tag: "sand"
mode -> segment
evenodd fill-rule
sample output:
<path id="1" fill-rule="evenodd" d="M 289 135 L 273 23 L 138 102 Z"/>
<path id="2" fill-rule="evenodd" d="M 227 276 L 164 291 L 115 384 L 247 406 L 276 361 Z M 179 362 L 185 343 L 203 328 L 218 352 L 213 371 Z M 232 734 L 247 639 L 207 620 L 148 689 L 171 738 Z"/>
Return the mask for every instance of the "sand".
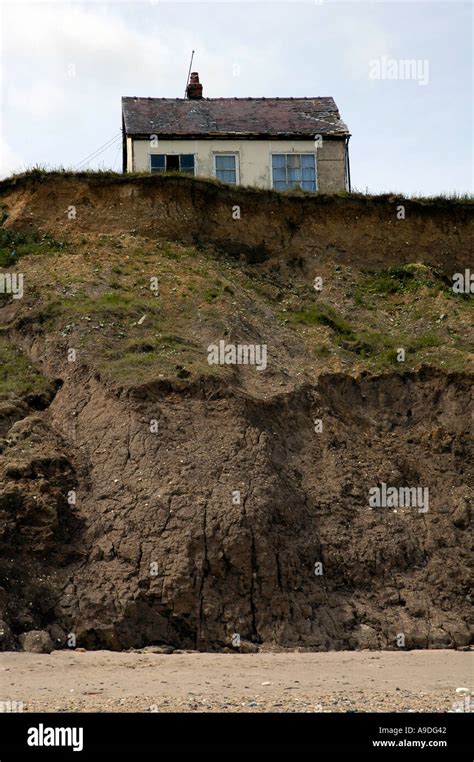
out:
<path id="1" fill-rule="evenodd" d="M 466 701 L 456 688 L 469 688 L 472 671 L 472 653 L 448 650 L 396 652 L 262 653 L 250 654 L 175 653 L 167 655 L 152 653 L 95 651 L 83 652 L 71 650 L 42 655 L 12 652 L 3 653 L 0 658 L 0 700 L 4 702 L 23 702 L 23 711 L 156 712 L 269 712 L 424 711 L 453 712 L 453 702 Z"/>

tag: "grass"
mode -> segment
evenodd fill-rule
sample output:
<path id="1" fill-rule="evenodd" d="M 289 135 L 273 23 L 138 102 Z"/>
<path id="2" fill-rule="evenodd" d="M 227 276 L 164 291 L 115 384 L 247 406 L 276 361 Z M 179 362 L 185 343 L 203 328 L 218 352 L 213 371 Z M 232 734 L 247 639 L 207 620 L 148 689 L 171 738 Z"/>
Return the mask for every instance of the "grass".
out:
<path id="1" fill-rule="evenodd" d="M 178 172 L 156 173 L 152 174 L 147 172 L 121 173 L 106 169 L 74 171 L 70 168 L 59 167 L 55 168 L 42 165 L 37 165 L 24 172 L 15 174 L 0 181 L 0 193 L 19 185 L 37 181 L 42 182 L 49 179 L 82 180 L 97 180 L 101 182 L 131 182 L 162 183 L 179 181 L 191 185 L 199 184 L 232 193 L 234 197 L 236 192 L 246 195 L 251 194 L 259 196 L 272 195 L 279 196 L 300 197 L 306 199 L 312 198 L 323 203 L 328 199 L 338 197 L 342 199 L 372 201 L 385 203 L 404 202 L 420 205 L 432 204 L 437 206 L 444 205 L 465 205 L 474 203 L 474 195 L 462 192 L 442 193 L 430 196 L 416 195 L 408 195 L 397 192 L 385 192 L 378 194 L 370 194 L 354 189 L 350 192 L 342 191 L 332 194 L 327 194 L 308 192 L 298 189 L 282 192 L 269 189 L 246 186 L 235 187 L 222 183 L 214 177 L 205 177 L 193 176 Z"/>
<path id="2" fill-rule="evenodd" d="M 158 379 L 191 379 L 215 375 L 233 381 L 235 371 L 207 366 L 206 344 L 230 334 L 237 342 L 255 335 L 275 348 L 273 371 L 276 385 L 280 367 L 312 379 L 319 371 L 410 370 L 426 362 L 441 367 L 468 367 L 470 348 L 467 328 L 469 303 L 460 297 L 454 300 L 448 283 L 432 268 L 417 264 L 402 264 L 371 272 L 343 265 L 325 279 L 324 303 L 315 298 L 310 279 L 295 269 L 287 275 L 235 262 L 213 249 L 143 238 L 101 236 L 99 241 L 93 232 L 68 244 L 61 257 L 53 260 L 46 256 L 24 264 L 29 283 L 23 299 L 9 306 L 4 313 L 6 321 L 22 331 L 32 327 L 64 346 L 64 339 L 79 349 L 81 362 L 115 383 L 133 386 Z M 54 245 L 37 238 L 25 241 L 25 245 L 38 244 L 37 253 L 54 251 Z M 150 277 L 158 277 L 159 296 L 150 291 Z M 406 350 L 406 363 L 396 360 L 399 346 Z M 248 374 L 249 384 L 261 377 Z"/>
<path id="3" fill-rule="evenodd" d="M 50 236 L 37 234 L 23 233 L 4 228 L 0 230 L 0 267 L 9 267 L 16 264 L 22 256 L 52 254 L 62 251 L 65 245 L 64 242 L 57 241 Z"/>
<path id="4" fill-rule="evenodd" d="M 297 324 L 312 325 L 324 325 L 329 327 L 339 336 L 348 339 L 356 339 L 355 334 L 349 323 L 337 313 L 333 307 L 329 305 L 320 303 L 306 307 L 302 310 L 290 314 L 290 321 Z"/>
<path id="5" fill-rule="evenodd" d="M 455 191 L 441 193 L 430 195 L 425 195 L 422 193 L 406 193 L 398 191 L 383 191 L 379 194 L 374 194 L 354 187 L 350 193 L 345 193 L 348 197 L 366 198 L 370 199 L 377 198 L 384 198 L 389 199 L 393 202 L 398 201 L 408 201 L 426 203 L 424 202 L 438 203 L 449 202 L 474 203 L 474 196 L 472 193 Z"/>
<path id="6" fill-rule="evenodd" d="M 166 353 L 187 352 L 195 348 L 194 346 L 184 338 L 178 336 L 154 334 L 148 334 L 144 337 L 139 339 L 133 338 L 123 342 L 121 347 L 114 349 L 105 354 L 111 360 L 119 359 L 125 356 L 134 356 L 155 353 L 155 357 L 161 353 Z"/>
<path id="7" fill-rule="evenodd" d="M 69 318 L 73 317 L 90 316 L 95 320 L 115 318 L 120 320 L 127 319 L 141 318 L 145 314 L 149 317 L 159 317 L 162 311 L 160 305 L 154 297 L 147 298 L 136 296 L 127 292 L 114 290 L 91 296 L 84 292 L 78 292 L 75 297 L 57 298 L 48 301 L 46 312 L 50 319 L 62 316 Z"/>
<path id="8" fill-rule="evenodd" d="M 401 332 L 395 334 L 359 329 L 352 325 L 344 318 L 330 305 L 322 303 L 309 305 L 298 311 L 291 313 L 279 313 L 280 318 L 285 316 L 293 326 L 303 325 L 308 326 L 315 326 L 322 325 L 330 328 L 335 338 L 337 347 L 345 353 L 351 354 L 368 366 L 374 366 L 380 369 L 393 365 L 404 365 L 397 360 L 399 348 L 404 348 L 408 362 L 413 355 L 424 350 L 440 346 L 441 338 L 433 332 L 427 332 L 414 335 Z M 330 352 L 327 345 L 317 346 L 314 350 L 318 356 L 328 356 Z"/>
<path id="9" fill-rule="evenodd" d="M 204 299 L 207 303 L 211 303 L 218 298 L 223 295 L 224 289 L 223 284 L 217 280 L 214 284 L 205 289 L 203 296 Z"/>
<path id="10" fill-rule="evenodd" d="M 366 274 L 360 284 L 354 290 L 354 300 L 357 305 L 371 307 L 373 298 L 396 294 L 413 293 L 423 288 L 430 288 L 432 297 L 441 291 L 453 294 L 447 283 L 436 273 L 426 266 L 421 264 L 408 264 L 406 265 L 396 265 L 380 271 Z"/>
<path id="11" fill-rule="evenodd" d="M 176 335 L 156 334 L 148 334 L 140 340 L 132 339 L 123 342 L 104 352 L 98 360 L 98 367 L 103 374 L 110 379 L 122 382 L 127 381 L 143 383 L 148 380 L 152 380 L 158 377 L 169 378 L 186 378 L 197 373 L 201 375 L 206 372 L 202 350 L 184 338 Z"/>
<path id="12" fill-rule="evenodd" d="M 156 344 L 165 348 L 176 350 L 191 346 L 191 345 L 187 340 L 182 337 L 174 335 L 166 335 L 164 334 L 156 337 Z"/>
<path id="13" fill-rule="evenodd" d="M 45 378 L 39 373 L 35 369 L 24 355 L 17 348 L 7 341 L 4 337 L 0 336 L 0 397 L 14 392 L 18 396 L 31 392 L 41 393 L 49 390 L 49 384 Z"/>
<path id="14" fill-rule="evenodd" d="M 378 332 L 362 332 L 357 336 L 362 346 L 361 354 L 371 355 L 381 353 L 387 349 L 396 350 L 403 347 L 407 352 L 416 352 L 422 349 L 440 345 L 440 338 L 434 334 L 429 332 L 415 336 L 409 336 L 405 334 L 391 335 Z"/>
<path id="15" fill-rule="evenodd" d="M 160 253 L 167 258 L 175 261 L 179 261 L 183 259 L 195 256 L 195 250 L 192 248 L 177 244 L 162 244 L 159 249 Z"/>

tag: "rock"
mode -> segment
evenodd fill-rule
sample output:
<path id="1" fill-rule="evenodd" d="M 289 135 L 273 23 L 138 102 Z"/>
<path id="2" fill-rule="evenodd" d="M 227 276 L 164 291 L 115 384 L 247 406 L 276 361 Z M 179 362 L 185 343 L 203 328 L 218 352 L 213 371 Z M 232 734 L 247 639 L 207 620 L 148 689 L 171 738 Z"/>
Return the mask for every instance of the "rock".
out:
<path id="1" fill-rule="evenodd" d="M 7 604 L 7 595 L 6 590 L 2 587 L 0 587 L 0 613 L 2 613 L 5 611 Z"/>
<path id="2" fill-rule="evenodd" d="M 259 649 L 258 645 L 249 641 L 245 640 L 241 640 L 239 649 L 237 650 L 241 653 L 247 654 L 252 653 L 258 653 Z"/>
<path id="3" fill-rule="evenodd" d="M 48 632 L 41 630 L 33 630 L 19 635 L 19 641 L 23 651 L 42 654 L 49 653 L 54 650 L 54 645 Z"/>
<path id="4" fill-rule="evenodd" d="M 55 648 L 60 648 L 66 645 L 67 641 L 67 635 L 64 629 L 54 622 L 52 625 L 48 627 L 48 631 L 53 642 Z"/>
<path id="5" fill-rule="evenodd" d="M 468 505 L 466 501 L 463 501 L 459 507 L 454 511 L 452 519 L 453 523 L 457 528 L 464 529 L 468 528 L 470 524 L 470 510 Z"/>
<path id="6" fill-rule="evenodd" d="M 379 643 L 376 630 L 368 625 L 362 624 L 354 633 L 354 640 L 357 648 L 366 649 L 376 649 L 379 647 Z"/>
<path id="7" fill-rule="evenodd" d="M 164 645 L 151 645 L 153 646 L 148 646 L 141 649 L 140 650 L 141 653 L 164 654 L 168 655 L 173 653 L 174 649 L 170 646 Z"/>
<path id="8" fill-rule="evenodd" d="M 13 650 L 14 646 L 14 640 L 9 625 L 5 621 L 0 619 L 0 651 Z"/>
<path id="9" fill-rule="evenodd" d="M 426 616 L 427 612 L 427 607 L 422 599 L 419 594 L 410 594 L 406 596 L 406 610 L 412 617 L 417 618 L 421 618 Z"/>
<path id="10" fill-rule="evenodd" d="M 430 629 L 429 643 L 428 645 L 431 650 L 437 648 L 442 649 L 452 647 L 453 641 L 450 635 L 441 627 L 437 626 L 433 626 L 431 630 Z"/>
<path id="11" fill-rule="evenodd" d="M 468 627 L 461 623 L 455 627 L 451 627 L 449 631 L 453 639 L 456 648 L 460 647 L 464 647 L 469 645 L 471 641 L 471 635 Z"/>

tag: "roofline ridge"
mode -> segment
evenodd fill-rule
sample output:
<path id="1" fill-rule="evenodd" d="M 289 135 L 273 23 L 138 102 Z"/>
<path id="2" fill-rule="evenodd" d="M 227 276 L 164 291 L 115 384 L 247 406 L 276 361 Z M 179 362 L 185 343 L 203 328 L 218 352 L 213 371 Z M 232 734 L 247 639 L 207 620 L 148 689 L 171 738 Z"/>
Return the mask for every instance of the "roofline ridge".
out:
<path id="1" fill-rule="evenodd" d="M 255 97 L 251 96 L 247 97 L 231 97 L 231 96 L 212 98 L 202 98 L 194 100 L 194 99 L 151 96 L 121 96 L 122 101 L 128 99 L 135 100 L 158 100 L 191 102 L 210 101 L 252 101 L 256 100 L 260 101 L 283 100 L 291 100 L 295 101 L 304 100 L 334 100 L 333 96 L 261 96 Z"/>

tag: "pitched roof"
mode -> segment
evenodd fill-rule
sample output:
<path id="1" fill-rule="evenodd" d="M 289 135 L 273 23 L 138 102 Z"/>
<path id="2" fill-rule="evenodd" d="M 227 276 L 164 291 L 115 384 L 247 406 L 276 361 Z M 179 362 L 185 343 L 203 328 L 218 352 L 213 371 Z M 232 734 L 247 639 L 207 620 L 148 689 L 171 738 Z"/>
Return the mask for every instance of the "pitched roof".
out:
<path id="1" fill-rule="evenodd" d="M 226 136 L 261 137 L 313 137 L 317 134 L 340 137 L 350 135 L 346 124 L 341 120 L 337 106 L 331 97 L 299 98 L 228 98 L 206 99 L 178 99 L 122 97 L 122 109 L 126 135 L 151 135 L 182 137 L 203 136 L 222 137 Z"/>

